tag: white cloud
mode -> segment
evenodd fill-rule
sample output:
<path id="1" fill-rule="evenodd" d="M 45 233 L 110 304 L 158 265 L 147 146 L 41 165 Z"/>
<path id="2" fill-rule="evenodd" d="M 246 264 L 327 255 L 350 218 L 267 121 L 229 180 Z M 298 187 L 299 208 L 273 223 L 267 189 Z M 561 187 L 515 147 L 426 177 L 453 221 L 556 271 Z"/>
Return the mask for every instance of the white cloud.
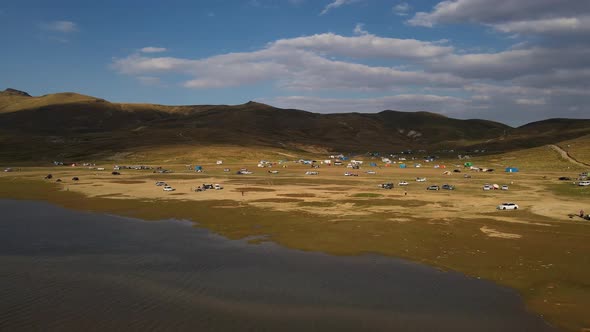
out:
<path id="1" fill-rule="evenodd" d="M 140 48 L 140 52 L 147 53 L 158 53 L 167 51 L 167 49 L 162 47 L 155 47 L 149 46 L 151 47 L 145 47 L 141 49 Z"/>
<path id="2" fill-rule="evenodd" d="M 490 24 L 513 21 L 546 18 L 576 16 L 582 13 L 586 13 L 590 12 L 590 2 L 577 0 L 496 0 L 492 1 L 486 0 L 449 0 L 442 1 L 435 6 L 431 12 L 419 12 L 408 22 L 413 25 L 430 26 L 441 23 L 457 23 L 466 22 Z"/>
<path id="3" fill-rule="evenodd" d="M 520 99 L 516 99 L 516 103 L 520 105 L 526 105 L 531 106 L 544 105 L 547 103 L 546 102 L 544 98 L 532 99 L 522 98 L 518 98 Z"/>
<path id="4" fill-rule="evenodd" d="M 58 20 L 60 21 L 55 21 L 43 23 L 41 26 L 44 29 L 50 31 L 62 33 L 70 33 L 78 31 L 78 29 L 77 24 L 71 21 L 66 21 Z"/>
<path id="5" fill-rule="evenodd" d="M 353 57 L 363 57 L 374 58 L 381 57 L 393 59 L 394 58 L 408 58 L 419 59 L 439 56 L 452 53 L 453 47 L 440 45 L 436 42 L 428 42 L 411 39 L 400 39 L 379 37 L 368 33 L 359 36 L 347 37 L 338 35 L 331 33 L 326 33 L 309 36 L 287 39 L 279 39 L 271 45 L 329 53 L 335 55 Z M 362 26 L 356 25 L 355 32 L 365 32 Z"/>
<path id="6" fill-rule="evenodd" d="M 356 2 L 360 1 L 358 0 L 334 0 L 334 1 L 330 3 L 324 8 L 320 14 L 321 15 L 323 15 L 329 12 L 330 10 L 341 7 L 341 6 L 350 4 Z"/>
<path id="7" fill-rule="evenodd" d="M 353 33 L 356 35 L 368 35 L 369 33 L 364 28 L 364 24 L 362 23 L 357 23 L 354 28 Z"/>
<path id="8" fill-rule="evenodd" d="M 492 24 L 491 26 L 495 29 L 502 32 L 507 33 L 538 34 L 561 34 L 584 33 L 590 33 L 590 16 L 582 16 L 580 17 L 563 17 L 515 21 L 503 23 Z"/>
<path id="9" fill-rule="evenodd" d="M 407 16 L 411 8 L 411 7 L 407 2 L 403 2 L 396 5 L 392 8 L 392 10 L 396 15 L 401 16 Z"/>

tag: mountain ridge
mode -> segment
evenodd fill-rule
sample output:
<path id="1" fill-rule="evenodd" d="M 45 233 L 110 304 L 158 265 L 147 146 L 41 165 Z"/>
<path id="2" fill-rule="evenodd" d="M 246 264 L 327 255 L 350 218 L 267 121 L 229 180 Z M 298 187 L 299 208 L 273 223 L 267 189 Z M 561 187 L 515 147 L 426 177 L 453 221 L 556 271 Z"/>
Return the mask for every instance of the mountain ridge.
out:
<path id="1" fill-rule="evenodd" d="M 283 109 L 252 101 L 238 105 L 196 105 L 174 106 L 134 103 L 112 103 L 103 99 L 69 92 L 32 97 L 4 90 L 0 95 L 0 148 L 4 151 L 0 158 L 32 159 L 49 158 L 53 155 L 77 156 L 81 157 L 148 148 L 154 149 L 180 145 L 194 146 L 225 145 L 280 148 L 298 150 L 329 151 L 356 152 L 379 151 L 384 152 L 408 149 L 423 149 L 431 151 L 442 149 L 506 151 L 549 144 L 590 134 L 590 120 L 559 119 L 538 121 L 515 128 L 495 121 L 475 119 L 461 120 L 430 112 L 407 112 L 387 110 L 376 113 L 339 113 L 323 114 L 293 109 Z M 28 154 L 16 149 L 29 149 Z M 77 146 L 83 141 L 86 147 Z"/>

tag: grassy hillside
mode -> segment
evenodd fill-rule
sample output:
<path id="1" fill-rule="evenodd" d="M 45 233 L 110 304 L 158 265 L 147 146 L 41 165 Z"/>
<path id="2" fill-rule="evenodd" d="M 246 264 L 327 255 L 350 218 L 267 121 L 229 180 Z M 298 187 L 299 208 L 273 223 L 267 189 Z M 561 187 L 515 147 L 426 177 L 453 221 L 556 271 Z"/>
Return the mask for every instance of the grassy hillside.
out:
<path id="1" fill-rule="evenodd" d="M 35 97 L 16 90 L 0 91 L 0 161 L 14 162 L 62 159 L 72 160 L 93 159 L 106 159 L 122 155 L 131 155 L 140 151 L 167 151 L 172 149 L 189 151 L 210 146 L 225 146 L 267 149 L 323 154 L 329 151 L 364 153 L 369 151 L 388 152 L 410 149 L 425 149 L 431 151 L 442 149 L 485 149 L 489 151 L 502 151 L 538 146 L 590 134 L 590 129 L 571 120 L 558 120 L 559 128 L 547 133 L 555 120 L 514 128 L 493 121 L 477 120 L 459 120 L 432 113 L 387 111 L 374 114 L 357 113 L 321 114 L 289 109 L 281 109 L 251 101 L 241 105 L 205 105 L 171 106 L 148 104 L 130 104 L 112 103 L 105 100 L 73 93 L 61 93 Z"/>
<path id="2" fill-rule="evenodd" d="M 569 155 L 578 161 L 590 165 L 590 135 L 586 135 L 572 140 L 563 141 L 558 144 L 561 148 L 568 152 Z"/>

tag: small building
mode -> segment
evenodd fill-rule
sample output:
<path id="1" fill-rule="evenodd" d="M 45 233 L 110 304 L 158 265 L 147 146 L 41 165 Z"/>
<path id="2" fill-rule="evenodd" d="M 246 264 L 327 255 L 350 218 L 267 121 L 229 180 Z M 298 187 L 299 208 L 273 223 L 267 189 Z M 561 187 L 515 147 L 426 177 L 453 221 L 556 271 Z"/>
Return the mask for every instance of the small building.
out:
<path id="1" fill-rule="evenodd" d="M 505 167 L 505 172 L 512 173 L 519 172 L 519 169 L 515 167 L 507 167 L 506 169 Z"/>

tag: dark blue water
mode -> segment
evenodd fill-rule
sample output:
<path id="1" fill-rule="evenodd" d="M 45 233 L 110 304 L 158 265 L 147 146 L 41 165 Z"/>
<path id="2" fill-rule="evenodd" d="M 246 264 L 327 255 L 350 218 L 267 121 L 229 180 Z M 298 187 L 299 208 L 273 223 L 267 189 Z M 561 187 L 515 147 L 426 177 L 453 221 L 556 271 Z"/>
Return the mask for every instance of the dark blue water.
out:
<path id="1" fill-rule="evenodd" d="M 516 293 L 488 282 L 400 260 L 382 257 L 339 257 L 286 249 L 273 244 L 249 245 L 241 241 L 231 241 L 179 221 L 146 222 L 105 215 L 72 211 L 41 202 L 0 200 L 0 330 L 5 331 L 520 331 L 552 331 L 541 319 L 527 312 Z"/>

